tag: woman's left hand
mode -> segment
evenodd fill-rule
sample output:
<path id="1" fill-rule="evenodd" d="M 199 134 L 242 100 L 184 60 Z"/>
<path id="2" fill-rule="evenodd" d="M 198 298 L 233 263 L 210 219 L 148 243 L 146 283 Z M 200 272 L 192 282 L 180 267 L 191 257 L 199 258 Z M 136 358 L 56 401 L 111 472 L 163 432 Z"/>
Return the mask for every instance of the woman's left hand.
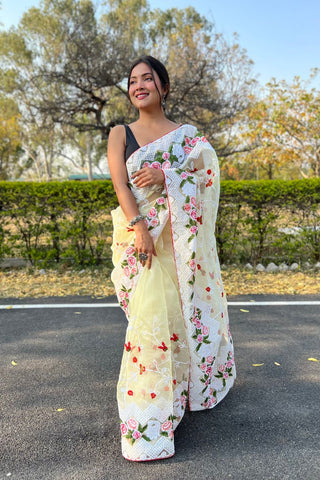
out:
<path id="1" fill-rule="evenodd" d="M 131 177 L 135 186 L 140 188 L 149 186 L 154 185 L 160 185 L 164 183 L 164 175 L 161 169 L 157 169 L 149 167 L 145 167 L 133 173 Z"/>

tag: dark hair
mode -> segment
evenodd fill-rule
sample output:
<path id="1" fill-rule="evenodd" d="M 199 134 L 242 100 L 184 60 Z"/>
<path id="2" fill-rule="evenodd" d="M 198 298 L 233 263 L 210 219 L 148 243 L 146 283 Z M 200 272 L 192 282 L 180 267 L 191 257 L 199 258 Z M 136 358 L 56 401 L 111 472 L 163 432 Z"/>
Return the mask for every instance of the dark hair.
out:
<path id="1" fill-rule="evenodd" d="M 166 68 L 163 63 L 151 56 L 143 55 L 136 59 L 131 66 L 128 77 L 128 82 L 127 87 L 129 92 L 130 83 L 130 79 L 132 71 L 138 64 L 143 63 L 147 64 L 150 67 L 152 76 L 156 87 L 158 91 L 160 99 L 160 105 L 162 100 L 161 95 L 154 78 L 153 69 L 157 74 L 160 80 L 162 87 L 167 89 L 167 93 L 165 95 L 165 100 L 169 94 L 170 88 L 170 82 L 168 73 Z"/>

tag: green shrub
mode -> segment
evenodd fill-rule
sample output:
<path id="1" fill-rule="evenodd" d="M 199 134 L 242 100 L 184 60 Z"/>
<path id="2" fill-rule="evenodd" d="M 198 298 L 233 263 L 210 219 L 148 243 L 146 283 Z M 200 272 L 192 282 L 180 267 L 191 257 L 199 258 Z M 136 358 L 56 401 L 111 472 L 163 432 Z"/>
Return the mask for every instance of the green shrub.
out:
<path id="1" fill-rule="evenodd" d="M 99 264 L 104 261 L 111 262 L 110 239 L 112 232 L 110 212 L 118 203 L 110 180 L 100 180 L 93 182 L 75 182 L 71 181 L 43 183 L 27 182 L 0 182 L 0 257 L 21 257 L 27 259 L 34 265 L 50 266 L 62 261 L 70 261 L 77 265 Z M 274 180 L 258 181 L 222 181 L 216 235 L 220 263 L 266 263 L 270 261 L 302 262 L 307 260 L 313 262 L 320 260 L 320 178 L 303 180 L 287 181 Z M 284 228 L 301 227 L 295 236 L 288 231 L 280 231 Z"/>

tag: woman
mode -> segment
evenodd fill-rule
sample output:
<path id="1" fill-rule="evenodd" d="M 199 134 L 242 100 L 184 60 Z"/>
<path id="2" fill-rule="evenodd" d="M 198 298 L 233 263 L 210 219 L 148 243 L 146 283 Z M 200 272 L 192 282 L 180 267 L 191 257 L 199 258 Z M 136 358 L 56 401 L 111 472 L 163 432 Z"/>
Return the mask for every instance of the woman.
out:
<path id="1" fill-rule="evenodd" d="M 143 56 L 134 62 L 129 74 L 128 87 L 130 101 L 139 110 L 139 119 L 128 126 L 115 126 L 110 133 L 108 148 L 108 158 L 111 176 L 120 206 L 112 212 L 114 229 L 112 250 L 114 267 L 112 277 L 120 304 L 127 316 L 128 324 L 117 391 L 117 398 L 122 432 L 122 454 L 127 460 L 144 461 L 174 456 L 174 431 L 181 420 L 187 405 L 190 411 L 210 409 L 222 400 L 232 386 L 235 376 L 232 339 L 228 327 L 227 305 L 220 274 L 214 232 L 219 196 L 219 168 L 215 152 L 206 139 L 192 125 L 179 125 L 167 119 L 164 112 L 166 99 L 170 89 L 169 77 L 164 65 L 150 56 Z"/>

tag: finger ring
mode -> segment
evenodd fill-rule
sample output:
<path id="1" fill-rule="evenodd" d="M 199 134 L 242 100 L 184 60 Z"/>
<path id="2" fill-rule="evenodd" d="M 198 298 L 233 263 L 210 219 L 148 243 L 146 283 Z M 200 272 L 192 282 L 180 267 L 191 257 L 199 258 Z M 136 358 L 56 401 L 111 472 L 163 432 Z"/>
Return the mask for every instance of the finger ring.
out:
<path id="1" fill-rule="evenodd" d="M 147 254 L 142 252 L 143 253 L 139 253 L 139 260 L 142 261 L 146 261 L 148 259 L 148 255 Z"/>

